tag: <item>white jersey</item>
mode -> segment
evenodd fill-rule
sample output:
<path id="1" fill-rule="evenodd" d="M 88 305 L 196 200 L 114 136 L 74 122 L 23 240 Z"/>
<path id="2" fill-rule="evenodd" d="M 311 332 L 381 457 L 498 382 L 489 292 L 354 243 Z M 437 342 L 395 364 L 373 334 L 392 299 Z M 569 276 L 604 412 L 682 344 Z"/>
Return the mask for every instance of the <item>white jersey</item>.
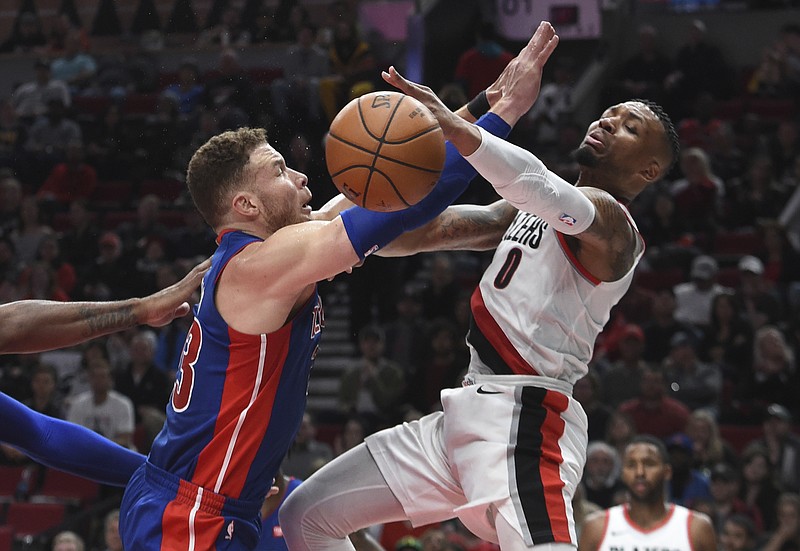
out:
<path id="1" fill-rule="evenodd" d="M 473 321 L 468 340 L 472 350 L 471 372 L 480 373 L 541 375 L 573 384 L 587 373 L 596 338 L 609 319 L 611 309 L 627 291 L 643 251 L 636 258 L 630 270 L 616 282 L 602 282 L 586 270 L 568 247 L 565 235 L 556 231 L 535 214 L 519 212 L 505 233 L 471 300 Z M 626 209 L 630 223 L 636 227 Z"/>
<path id="2" fill-rule="evenodd" d="M 606 512 L 606 523 L 605 530 L 597 551 L 693 551 L 689 533 L 689 527 L 692 517 L 692 512 L 684 507 L 672 504 L 665 519 L 655 527 L 645 530 L 634 523 L 628 514 L 628 505 L 621 505 L 610 508 Z"/>

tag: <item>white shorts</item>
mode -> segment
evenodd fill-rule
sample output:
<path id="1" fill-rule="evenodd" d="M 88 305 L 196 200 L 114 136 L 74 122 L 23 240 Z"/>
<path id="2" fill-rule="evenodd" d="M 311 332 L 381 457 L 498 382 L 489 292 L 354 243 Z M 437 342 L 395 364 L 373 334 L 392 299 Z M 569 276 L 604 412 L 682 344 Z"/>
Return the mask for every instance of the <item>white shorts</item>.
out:
<path id="1" fill-rule="evenodd" d="M 503 375 L 470 375 L 471 384 L 462 388 L 442 390 L 443 411 L 377 433 L 367 438 L 366 443 L 389 486 L 401 503 L 410 521 L 416 526 L 458 517 L 479 538 L 498 543 L 493 517 L 498 512 L 517 530 L 528 547 L 549 543 L 577 544 L 572 509 L 572 498 L 581 479 L 587 442 L 587 418 L 579 403 L 571 397 L 571 385 L 544 377 Z"/>

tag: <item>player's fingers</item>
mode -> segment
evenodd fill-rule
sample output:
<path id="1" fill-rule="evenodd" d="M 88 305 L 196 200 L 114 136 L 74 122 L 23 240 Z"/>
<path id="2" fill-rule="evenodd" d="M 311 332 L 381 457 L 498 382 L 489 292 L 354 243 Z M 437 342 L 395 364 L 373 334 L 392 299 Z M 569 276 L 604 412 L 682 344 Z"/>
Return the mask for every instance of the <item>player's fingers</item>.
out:
<path id="1" fill-rule="evenodd" d="M 555 49 L 559 42 L 559 38 L 558 35 L 554 35 L 548 42 L 544 47 L 538 59 L 543 63 L 548 59 Z"/>

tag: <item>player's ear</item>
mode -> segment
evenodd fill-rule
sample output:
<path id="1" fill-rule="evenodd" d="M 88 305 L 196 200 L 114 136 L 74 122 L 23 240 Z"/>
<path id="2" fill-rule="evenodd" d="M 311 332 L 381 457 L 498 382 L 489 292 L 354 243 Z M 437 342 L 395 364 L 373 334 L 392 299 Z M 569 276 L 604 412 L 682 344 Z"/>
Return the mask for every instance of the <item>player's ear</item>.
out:
<path id="1" fill-rule="evenodd" d="M 664 480 L 667 481 L 671 481 L 672 477 L 672 467 L 668 462 L 666 465 L 665 463 Z"/>
<path id="2" fill-rule="evenodd" d="M 640 172 L 642 178 L 649 183 L 656 181 L 660 177 L 661 173 L 661 165 L 656 158 L 651 158 L 646 167 Z"/>
<path id="3" fill-rule="evenodd" d="M 254 195 L 247 191 L 239 191 L 233 196 L 231 204 L 233 210 L 238 213 L 245 216 L 253 216 L 258 213 L 259 208 Z"/>

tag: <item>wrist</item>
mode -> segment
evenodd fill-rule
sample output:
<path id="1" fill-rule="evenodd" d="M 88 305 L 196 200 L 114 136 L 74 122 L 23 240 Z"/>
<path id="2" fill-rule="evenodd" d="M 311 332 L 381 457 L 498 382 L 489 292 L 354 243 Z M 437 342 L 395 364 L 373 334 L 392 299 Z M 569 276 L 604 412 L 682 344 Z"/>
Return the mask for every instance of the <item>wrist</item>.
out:
<path id="1" fill-rule="evenodd" d="M 520 113 L 518 107 L 512 101 L 501 98 L 495 105 L 491 107 L 490 111 L 498 116 L 511 126 L 515 126 L 525 113 Z"/>
<path id="2" fill-rule="evenodd" d="M 466 107 L 469 112 L 475 119 L 479 119 L 483 115 L 488 112 L 491 107 L 488 100 L 486 90 L 483 90 L 472 99 L 469 102 Z"/>

